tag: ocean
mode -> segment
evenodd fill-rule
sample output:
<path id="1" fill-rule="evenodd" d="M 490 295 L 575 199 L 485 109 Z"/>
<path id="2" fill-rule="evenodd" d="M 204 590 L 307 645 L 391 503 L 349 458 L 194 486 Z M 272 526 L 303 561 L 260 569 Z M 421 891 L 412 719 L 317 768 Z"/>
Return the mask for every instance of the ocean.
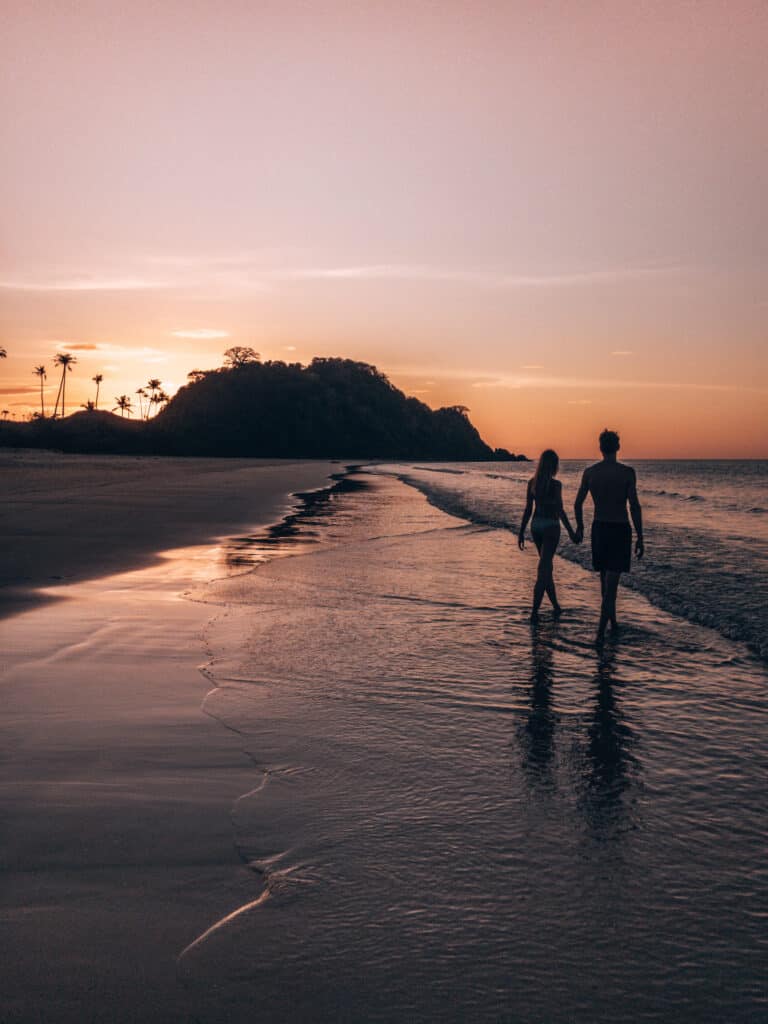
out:
<path id="1" fill-rule="evenodd" d="M 179 970 L 186 984 L 217 985 L 222 1007 L 252 1005 L 255 1019 L 303 1021 L 505 1021 L 526 1024 L 625 1022 L 756 1022 L 768 1019 L 768 868 L 765 813 L 768 554 L 768 463 L 636 463 L 646 526 L 646 554 L 618 595 L 622 631 L 598 651 L 593 645 L 600 593 L 595 574 L 584 568 L 590 549 L 562 542 L 554 573 L 565 615 L 556 621 L 545 605 L 538 625 L 529 624 L 536 549 L 517 550 L 516 536 L 530 464 L 371 466 L 341 477 L 333 489 L 306 497 L 280 528 L 229 542 L 225 575 L 195 596 L 212 604 L 207 672 L 213 685 L 203 708 L 235 732 L 254 765 L 254 789 L 237 800 L 231 818 L 244 869 L 254 872 L 254 899 L 241 907 L 221 906 L 221 916 L 181 954 Z M 584 463 L 565 463 L 561 473 L 566 504 L 571 504 Z"/>

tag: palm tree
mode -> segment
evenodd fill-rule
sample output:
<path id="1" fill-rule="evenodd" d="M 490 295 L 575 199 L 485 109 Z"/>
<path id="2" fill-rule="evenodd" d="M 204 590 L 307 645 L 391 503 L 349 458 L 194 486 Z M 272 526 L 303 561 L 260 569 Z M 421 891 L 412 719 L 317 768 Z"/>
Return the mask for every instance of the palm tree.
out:
<path id="1" fill-rule="evenodd" d="M 146 419 L 150 418 L 152 405 L 154 405 L 157 401 L 157 393 L 161 387 L 162 382 L 158 378 L 153 378 L 148 381 L 146 386 L 150 389 L 150 392 L 147 406 Z"/>
<path id="2" fill-rule="evenodd" d="M 5 348 L 0 346 L 0 358 L 6 358 L 7 356 L 7 352 Z"/>
<path id="3" fill-rule="evenodd" d="M 117 404 L 113 412 L 118 408 L 121 410 L 121 416 L 124 416 L 126 411 L 129 413 L 129 419 L 132 411 L 132 402 L 131 397 L 124 395 L 115 398 Z"/>
<path id="4" fill-rule="evenodd" d="M 98 409 L 99 391 L 100 384 L 103 380 L 103 374 L 99 373 L 92 378 L 92 380 L 96 385 L 96 393 L 94 405 L 94 409 Z"/>
<path id="5" fill-rule="evenodd" d="M 1 415 L 2 415 L 3 420 L 7 420 L 7 419 L 9 415 L 9 410 L 4 408 L 0 414 Z"/>
<path id="6" fill-rule="evenodd" d="M 34 367 L 34 372 L 40 379 L 41 412 L 41 418 L 45 418 L 44 401 L 44 392 L 43 388 L 44 382 L 47 377 L 46 367 L 42 364 Z"/>
<path id="7" fill-rule="evenodd" d="M 96 407 L 93 400 L 86 400 L 88 401 L 79 407 L 87 411 L 95 411 Z"/>
<path id="8" fill-rule="evenodd" d="M 144 418 L 143 398 L 146 397 L 146 393 L 143 387 L 139 387 L 136 392 L 135 392 L 139 399 L 139 411 L 140 419 Z"/>
<path id="9" fill-rule="evenodd" d="M 62 418 L 65 414 L 65 396 L 66 374 L 72 370 L 72 365 L 77 361 L 75 356 L 68 353 L 63 352 L 56 355 L 54 361 L 55 365 L 60 365 L 62 368 L 62 375 L 57 396 L 54 414 L 54 419 L 57 416 L 59 399 L 61 397 L 62 407 Z"/>

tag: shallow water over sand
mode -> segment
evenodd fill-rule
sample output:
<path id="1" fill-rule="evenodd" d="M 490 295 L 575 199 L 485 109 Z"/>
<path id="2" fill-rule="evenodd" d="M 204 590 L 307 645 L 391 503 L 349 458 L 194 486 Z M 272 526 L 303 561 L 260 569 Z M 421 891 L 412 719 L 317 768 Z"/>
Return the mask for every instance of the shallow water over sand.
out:
<path id="1" fill-rule="evenodd" d="M 768 461 L 674 461 L 648 460 L 635 463 L 645 526 L 647 557 L 641 562 L 636 561 L 624 584 L 639 591 L 656 605 L 692 621 L 718 629 L 726 638 L 743 641 L 768 662 Z M 436 506 L 469 521 L 518 529 L 525 502 L 526 485 L 534 470 L 530 464 L 510 463 L 486 464 L 459 463 L 427 466 L 378 466 L 375 471 L 399 475 L 423 491 Z M 586 462 L 563 462 L 560 473 L 565 507 L 573 523 L 573 504 Z M 589 544 L 578 546 L 569 543 L 563 531 L 560 555 L 585 567 L 591 566 Z M 589 498 L 585 506 L 587 526 L 591 522 L 592 504 Z"/>
<path id="2" fill-rule="evenodd" d="M 245 908 L 221 907 L 222 923 L 183 955 L 180 968 L 187 984 L 216 982 L 223 1006 L 249 1006 L 261 1020 L 631 1021 L 757 1021 L 768 1013 L 762 970 L 766 955 L 765 778 L 765 667 L 738 644 L 656 608 L 636 593 L 621 594 L 623 633 L 600 654 L 590 644 L 596 620 L 596 582 L 582 567 L 557 560 L 556 577 L 567 613 L 558 624 L 545 614 L 536 630 L 527 621 L 536 558 L 518 552 L 512 534 L 460 521 L 429 505 L 419 492 L 388 477 L 361 477 L 370 487 L 334 498 L 334 514 L 314 519 L 315 545 L 208 588 L 206 598 L 224 605 L 208 631 L 214 689 L 204 708 L 241 734 L 244 748 L 265 771 L 264 782 L 235 805 L 233 819 L 241 856 L 265 877 L 267 898 Z"/>

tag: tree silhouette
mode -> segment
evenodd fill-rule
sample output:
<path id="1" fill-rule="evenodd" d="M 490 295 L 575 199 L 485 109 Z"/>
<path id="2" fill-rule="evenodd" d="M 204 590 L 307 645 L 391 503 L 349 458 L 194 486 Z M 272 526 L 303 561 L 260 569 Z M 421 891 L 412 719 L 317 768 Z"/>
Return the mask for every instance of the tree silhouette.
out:
<path id="1" fill-rule="evenodd" d="M 318 357 L 309 366 L 279 361 L 256 362 L 209 371 L 182 388 L 152 422 L 157 444 L 176 454 L 301 457 L 336 457 L 342 452 L 351 458 L 490 459 L 494 452 L 481 438 L 463 410 L 452 408 L 433 410 L 419 400 L 402 394 L 375 366 L 344 359 Z"/>
<path id="2" fill-rule="evenodd" d="M 62 407 L 62 417 L 65 417 L 65 398 L 66 376 L 67 372 L 71 372 L 73 364 L 77 361 L 75 356 L 69 353 L 63 352 L 55 355 L 54 364 L 62 367 L 62 375 L 57 396 L 54 414 L 54 419 L 57 416 L 59 399 L 61 399 Z"/>
<path id="3" fill-rule="evenodd" d="M 41 415 L 41 418 L 45 418 L 44 401 L 44 392 L 43 388 L 44 382 L 47 377 L 46 367 L 42 364 L 35 367 L 33 372 L 40 378 Z"/>
<path id="4" fill-rule="evenodd" d="M 0 358 L 6 358 L 7 356 L 7 352 L 5 348 L 0 346 Z"/>
<path id="5" fill-rule="evenodd" d="M 226 367 L 237 369 L 242 367 L 250 363 L 260 362 L 260 354 L 249 346 L 234 346 L 224 351 L 224 363 Z"/>
<path id="6" fill-rule="evenodd" d="M 9 415 L 9 410 L 7 409 L 3 409 L 1 413 L 3 420 L 7 420 L 7 419 Z"/>
<path id="7" fill-rule="evenodd" d="M 143 398 L 146 397 L 146 393 L 143 387 L 139 387 L 135 393 L 139 399 L 139 413 L 140 419 L 144 419 L 144 415 Z"/>
<path id="8" fill-rule="evenodd" d="M 87 411 L 96 411 L 96 406 L 94 400 L 86 400 L 88 401 L 79 407 Z"/>
<path id="9" fill-rule="evenodd" d="M 98 409 L 99 392 L 100 384 L 103 380 L 103 374 L 99 373 L 92 378 L 92 380 L 96 385 L 96 393 L 95 400 L 93 405 L 94 409 Z"/>
<path id="10" fill-rule="evenodd" d="M 325 357 L 313 360 L 310 365 L 279 361 L 255 362 L 197 373 L 169 400 L 158 378 L 138 390 L 142 414 L 141 422 L 124 424 L 121 419 L 132 416 L 134 396 L 121 395 L 114 400 L 121 416 L 76 415 L 60 430 L 54 430 L 56 443 L 69 451 L 214 456 L 371 459 L 448 461 L 511 459 L 516 456 L 485 444 L 462 407 L 434 409 L 397 389 L 376 367 L 351 360 Z M 0 433 L 0 444 L 24 442 L 36 448 L 51 445 L 50 432 L 30 424 L 8 423 Z M 65 411 L 63 377 L 54 415 L 59 415 L 58 402 Z M 69 372 L 72 356 L 61 357 L 62 375 Z M 38 370 L 42 385 L 45 367 Z M 44 409 L 44 388 L 40 406 Z"/>
<path id="11" fill-rule="evenodd" d="M 150 418 L 152 406 L 157 402 L 157 395 L 162 383 L 158 378 L 153 378 L 148 381 L 146 386 L 150 389 L 150 393 L 148 397 L 146 419 Z"/>
<path id="12" fill-rule="evenodd" d="M 128 412 L 129 418 L 133 409 L 132 405 L 132 401 L 130 397 L 125 394 L 115 398 L 117 405 L 112 409 L 113 413 L 118 407 L 121 411 L 121 417 L 124 417 L 125 413 Z"/>

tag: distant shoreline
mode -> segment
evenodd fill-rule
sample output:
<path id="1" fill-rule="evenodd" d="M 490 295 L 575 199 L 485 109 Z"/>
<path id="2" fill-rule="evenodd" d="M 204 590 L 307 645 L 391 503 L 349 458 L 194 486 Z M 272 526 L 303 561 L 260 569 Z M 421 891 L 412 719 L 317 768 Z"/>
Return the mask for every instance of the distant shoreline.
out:
<path id="1" fill-rule="evenodd" d="M 270 361 L 262 363 L 251 349 L 241 362 L 211 370 L 190 372 L 189 381 L 170 399 L 163 391 L 155 401 L 159 413 L 132 419 L 130 397 L 120 396 L 121 416 L 94 407 L 57 419 L 40 414 L 27 423 L 0 421 L 0 446 L 54 448 L 77 453 L 219 456 L 258 458 L 334 458 L 339 451 L 354 459 L 485 460 L 526 460 L 502 448 L 493 448 L 485 443 L 469 418 L 469 409 L 461 404 L 434 409 L 397 389 L 375 366 L 344 358 L 315 358 L 307 365 Z"/>

